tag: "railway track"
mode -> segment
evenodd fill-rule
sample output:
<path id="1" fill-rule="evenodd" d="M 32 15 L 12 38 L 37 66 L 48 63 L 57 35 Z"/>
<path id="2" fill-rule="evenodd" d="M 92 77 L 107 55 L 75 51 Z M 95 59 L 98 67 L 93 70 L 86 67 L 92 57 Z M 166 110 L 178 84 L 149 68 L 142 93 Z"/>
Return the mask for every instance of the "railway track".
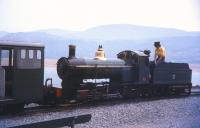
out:
<path id="1" fill-rule="evenodd" d="M 191 91 L 191 95 L 200 95 L 200 87 L 196 86 L 198 87 L 193 87 Z"/>
<path id="2" fill-rule="evenodd" d="M 83 107 L 90 107 L 96 104 L 102 104 L 100 105 L 111 104 L 123 103 L 130 102 L 138 102 L 158 100 L 164 99 L 177 98 L 182 98 L 186 96 L 184 95 L 173 96 L 175 95 L 171 96 L 167 96 L 151 97 L 144 97 L 134 98 L 124 99 L 120 97 L 116 97 L 111 100 L 108 98 L 109 99 L 99 100 L 89 101 L 81 102 L 69 103 L 65 103 L 53 106 L 47 105 L 39 105 L 41 106 L 36 105 L 33 107 L 26 107 L 23 112 L 15 113 L 5 113 L 1 114 L 0 119 L 5 117 L 22 116 L 29 115 L 33 115 L 39 113 L 55 112 L 66 111 L 66 110 L 69 111 L 75 109 L 77 109 Z M 191 91 L 190 97 L 191 96 L 196 96 L 200 95 L 200 87 L 193 87 Z"/>
<path id="3" fill-rule="evenodd" d="M 175 98 L 182 98 L 186 96 L 187 95 L 180 95 L 176 96 L 170 96 L 152 97 L 142 97 L 136 98 L 130 99 L 132 98 L 126 99 L 122 99 L 124 98 L 118 97 L 112 98 L 112 102 L 110 99 L 99 100 L 89 101 L 74 103 L 68 103 L 62 104 L 55 106 L 41 106 L 30 108 L 25 109 L 24 113 L 28 113 L 47 112 L 57 112 L 66 110 L 70 110 L 77 109 L 83 107 L 90 107 L 96 104 L 113 104 L 131 102 L 149 101 L 154 100 L 166 99 Z M 192 88 L 190 96 L 200 96 L 200 87 L 196 87 L 198 88 Z"/>

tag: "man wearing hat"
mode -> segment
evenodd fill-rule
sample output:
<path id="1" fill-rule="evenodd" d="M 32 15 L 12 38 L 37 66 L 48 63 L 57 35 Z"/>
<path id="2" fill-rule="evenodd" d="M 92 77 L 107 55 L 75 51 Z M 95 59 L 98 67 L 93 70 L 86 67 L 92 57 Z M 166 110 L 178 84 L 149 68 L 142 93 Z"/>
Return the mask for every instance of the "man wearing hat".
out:
<path id="1" fill-rule="evenodd" d="M 154 60 L 155 64 L 158 64 L 162 62 L 165 62 L 165 58 L 166 54 L 165 48 L 162 46 L 161 45 L 159 41 L 155 42 L 154 43 L 155 49 L 155 53 Z"/>

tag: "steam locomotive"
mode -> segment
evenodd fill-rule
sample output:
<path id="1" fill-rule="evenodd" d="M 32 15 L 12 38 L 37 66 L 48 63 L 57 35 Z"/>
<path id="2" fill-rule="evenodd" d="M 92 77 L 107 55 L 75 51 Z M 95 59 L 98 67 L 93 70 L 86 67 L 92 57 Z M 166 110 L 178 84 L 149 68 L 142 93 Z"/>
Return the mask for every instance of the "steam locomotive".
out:
<path id="1" fill-rule="evenodd" d="M 0 112 L 5 109 L 9 109 L 13 110 L 23 109 L 25 104 L 33 103 L 44 104 L 53 104 L 60 100 L 61 104 L 65 100 L 69 101 L 73 99 L 80 100 L 102 98 L 115 95 L 126 97 L 148 96 L 159 95 L 184 94 L 190 94 L 192 85 L 191 82 L 191 74 L 192 72 L 187 63 L 161 63 L 156 65 L 149 61 L 149 51 L 134 51 L 126 50 L 118 53 L 116 59 L 106 59 L 104 50 L 101 45 L 96 52 L 96 57 L 93 59 L 76 58 L 75 54 L 76 50 L 76 46 L 72 45 L 69 45 L 69 57 L 61 57 L 57 62 L 57 74 L 62 80 L 62 89 L 60 88 L 52 87 L 52 79 L 46 79 L 44 86 L 44 46 L 40 44 L 17 43 L 0 41 Z M 48 80 L 51 82 L 50 86 L 48 86 Z"/>
<path id="2" fill-rule="evenodd" d="M 62 95 L 64 99 L 78 99 L 82 100 L 90 98 L 102 98 L 111 95 L 118 94 L 124 97 L 150 96 L 157 95 L 185 94 L 190 94 L 192 85 L 191 80 L 191 74 L 192 72 L 187 63 L 160 63 L 156 65 L 152 62 L 149 61 L 150 51 L 147 50 L 143 51 L 134 51 L 128 50 L 122 51 L 117 54 L 117 59 L 106 59 L 104 50 L 103 50 L 102 46 L 99 46 L 94 59 L 76 58 L 75 54 L 76 50 L 76 45 L 69 45 L 69 57 L 61 57 L 57 62 L 57 72 L 58 76 L 62 79 Z"/>

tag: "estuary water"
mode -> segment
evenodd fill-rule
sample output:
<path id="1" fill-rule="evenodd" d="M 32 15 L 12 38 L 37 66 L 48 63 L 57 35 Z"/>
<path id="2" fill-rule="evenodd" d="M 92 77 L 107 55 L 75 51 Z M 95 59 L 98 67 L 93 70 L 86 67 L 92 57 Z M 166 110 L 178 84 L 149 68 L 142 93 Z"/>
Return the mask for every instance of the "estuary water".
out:
<path id="1" fill-rule="evenodd" d="M 61 87 L 61 79 L 58 77 L 56 67 L 45 67 L 44 74 L 44 83 L 47 78 L 52 78 L 53 80 L 53 85 L 56 87 Z M 200 72 L 194 71 L 192 73 L 192 84 L 193 86 L 198 85 L 200 85 Z"/>

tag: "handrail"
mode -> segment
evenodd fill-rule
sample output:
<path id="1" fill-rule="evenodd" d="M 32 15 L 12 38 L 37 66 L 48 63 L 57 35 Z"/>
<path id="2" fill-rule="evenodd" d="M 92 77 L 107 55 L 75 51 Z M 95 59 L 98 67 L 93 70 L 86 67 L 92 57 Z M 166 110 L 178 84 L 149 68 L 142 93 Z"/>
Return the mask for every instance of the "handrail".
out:
<path id="1" fill-rule="evenodd" d="M 52 78 L 47 78 L 45 81 L 45 85 L 47 88 L 48 84 L 47 86 L 49 80 L 50 82 L 50 87 L 53 87 L 52 82 Z"/>

